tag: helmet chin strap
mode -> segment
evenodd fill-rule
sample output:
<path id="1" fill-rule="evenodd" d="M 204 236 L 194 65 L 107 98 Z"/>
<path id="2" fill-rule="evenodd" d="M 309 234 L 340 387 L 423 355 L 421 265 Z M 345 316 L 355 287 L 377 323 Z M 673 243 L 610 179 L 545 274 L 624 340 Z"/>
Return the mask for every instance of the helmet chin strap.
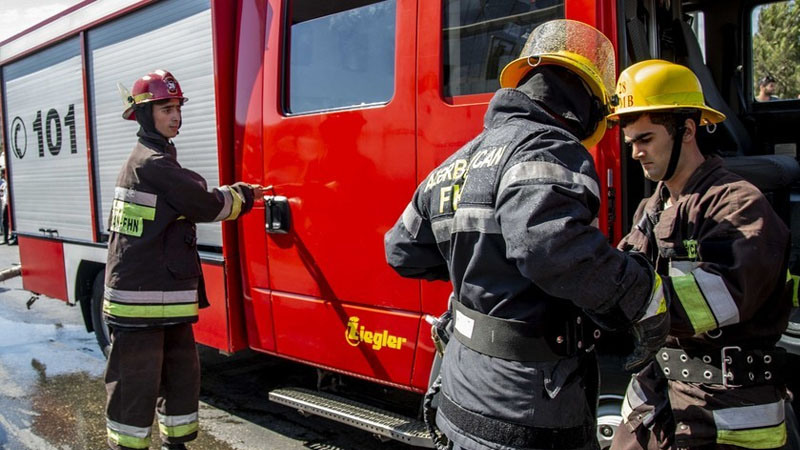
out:
<path id="1" fill-rule="evenodd" d="M 682 139 L 686 129 L 686 127 L 682 125 L 677 128 L 674 138 L 669 162 L 665 174 L 660 181 L 667 181 L 672 178 L 676 170 L 678 161 L 680 157 L 682 143 Z"/>

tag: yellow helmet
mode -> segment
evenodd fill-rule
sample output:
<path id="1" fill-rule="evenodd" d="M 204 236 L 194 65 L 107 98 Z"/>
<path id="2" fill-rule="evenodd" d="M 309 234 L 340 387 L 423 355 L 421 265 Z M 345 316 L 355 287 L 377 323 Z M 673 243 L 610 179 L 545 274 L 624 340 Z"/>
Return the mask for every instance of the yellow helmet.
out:
<path id="1" fill-rule="evenodd" d="M 606 110 L 610 102 L 610 94 L 613 90 L 616 71 L 614 47 L 608 38 L 594 27 L 578 21 L 560 19 L 546 22 L 536 27 L 528 38 L 518 58 L 506 65 L 501 73 L 499 81 L 502 88 L 515 88 L 530 70 L 540 64 L 553 64 L 567 68 L 579 76 L 587 85 Z M 606 121 L 600 119 L 592 135 L 582 141 L 583 145 L 588 148 L 594 146 L 604 136 L 606 129 Z"/>
<path id="2" fill-rule="evenodd" d="M 621 115 L 646 112 L 663 111 L 682 109 L 696 109 L 701 111 L 700 126 L 719 123 L 725 120 L 725 114 L 706 106 L 700 82 L 691 70 L 681 65 L 662 60 L 653 59 L 640 62 L 629 67 L 621 73 L 617 84 L 616 93 L 618 102 L 613 113 L 607 117 L 611 120 L 618 120 Z"/>

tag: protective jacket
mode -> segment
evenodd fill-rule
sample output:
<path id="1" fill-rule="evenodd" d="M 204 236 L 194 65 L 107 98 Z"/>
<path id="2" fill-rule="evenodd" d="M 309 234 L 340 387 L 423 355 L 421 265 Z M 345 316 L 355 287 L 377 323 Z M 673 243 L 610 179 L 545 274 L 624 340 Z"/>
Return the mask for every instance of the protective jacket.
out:
<path id="1" fill-rule="evenodd" d="M 475 350 L 469 336 L 481 335 L 483 321 L 455 314 L 455 332 L 446 349 L 441 371 L 443 400 L 436 422 L 452 441 L 466 448 L 593 448 L 597 369 L 594 355 L 584 351 L 589 345 L 576 330 L 582 328 L 581 311 L 609 326 L 625 326 L 642 315 L 651 289 L 651 270 L 643 259 L 614 250 L 595 225 L 601 196 L 592 158 L 575 136 L 531 98 L 516 89 L 501 89 L 495 94 L 486 113 L 484 131 L 431 172 L 419 186 L 398 222 L 385 236 L 386 261 L 402 276 L 453 282 L 454 303 L 478 315 L 511 322 L 523 338 L 539 337 L 554 351 L 555 357 L 496 358 Z"/>
<path id="2" fill-rule="evenodd" d="M 635 215 L 636 226 L 619 244 L 620 249 L 646 253 L 661 276 L 670 297 L 671 330 L 667 346 L 656 355 L 656 362 L 633 378 L 622 413 L 629 430 L 644 433 L 656 423 L 672 423 L 663 434 L 668 441 L 674 427 L 674 445 L 679 448 L 726 444 L 749 448 L 777 448 L 785 443 L 784 402 L 786 391 L 780 376 L 783 356 L 774 346 L 787 324 L 791 305 L 791 291 L 786 284 L 789 233 L 786 227 L 757 188 L 724 168 L 721 158 L 711 157 L 698 167 L 687 182 L 676 203 L 665 208 L 669 193 L 663 183 L 659 184 L 654 195 L 641 204 Z M 630 447 L 614 442 L 617 448 L 638 448 L 636 444 Z"/>
<path id="3" fill-rule="evenodd" d="M 199 174 L 181 167 L 177 160 L 175 147 L 170 143 L 161 147 L 141 138 L 121 170 L 117 179 L 109 222 L 110 234 L 104 296 L 104 313 L 109 324 L 119 327 L 142 327 L 159 326 L 197 321 L 198 301 L 201 306 L 207 303 L 198 253 L 195 223 L 235 219 L 250 209 L 253 203 L 252 188 L 242 183 L 207 190 L 206 182 Z"/>

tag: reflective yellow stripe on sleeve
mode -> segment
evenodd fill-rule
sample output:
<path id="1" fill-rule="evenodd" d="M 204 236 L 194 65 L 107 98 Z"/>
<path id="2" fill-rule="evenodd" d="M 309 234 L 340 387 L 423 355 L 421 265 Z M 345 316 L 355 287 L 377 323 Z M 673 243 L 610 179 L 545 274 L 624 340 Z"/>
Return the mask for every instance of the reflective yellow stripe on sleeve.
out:
<path id="1" fill-rule="evenodd" d="M 233 188 L 229 186 L 224 186 L 220 189 L 225 197 L 225 205 L 220 212 L 221 216 L 230 206 L 230 213 L 218 220 L 236 220 L 242 211 L 242 204 L 245 202 L 241 195 Z"/>
<path id="2" fill-rule="evenodd" d="M 714 316 L 695 280 L 694 276 L 691 273 L 683 276 L 672 277 L 672 284 L 680 302 L 686 312 L 696 334 L 699 334 L 711 330 L 716 329 L 718 325 Z"/>

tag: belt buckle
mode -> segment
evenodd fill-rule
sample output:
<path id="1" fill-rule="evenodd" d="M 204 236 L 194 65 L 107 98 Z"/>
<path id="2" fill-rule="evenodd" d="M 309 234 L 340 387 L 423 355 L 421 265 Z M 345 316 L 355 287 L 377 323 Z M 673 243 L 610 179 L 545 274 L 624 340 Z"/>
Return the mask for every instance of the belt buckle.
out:
<path id="1" fill-rule="evenodd" d="M 732 357 L 727 355 L 726 352 L 734 350 L 741 351 L 741 348 L 738 346 L 726 346 L 721 349 L 721 360 L 722 382 L 723 387 L 730 387 L 735 385 L 729 384 L 729 380 L 733 378 L 733 373 L 728 370 L 729 366 L 733 363 Z"/>

